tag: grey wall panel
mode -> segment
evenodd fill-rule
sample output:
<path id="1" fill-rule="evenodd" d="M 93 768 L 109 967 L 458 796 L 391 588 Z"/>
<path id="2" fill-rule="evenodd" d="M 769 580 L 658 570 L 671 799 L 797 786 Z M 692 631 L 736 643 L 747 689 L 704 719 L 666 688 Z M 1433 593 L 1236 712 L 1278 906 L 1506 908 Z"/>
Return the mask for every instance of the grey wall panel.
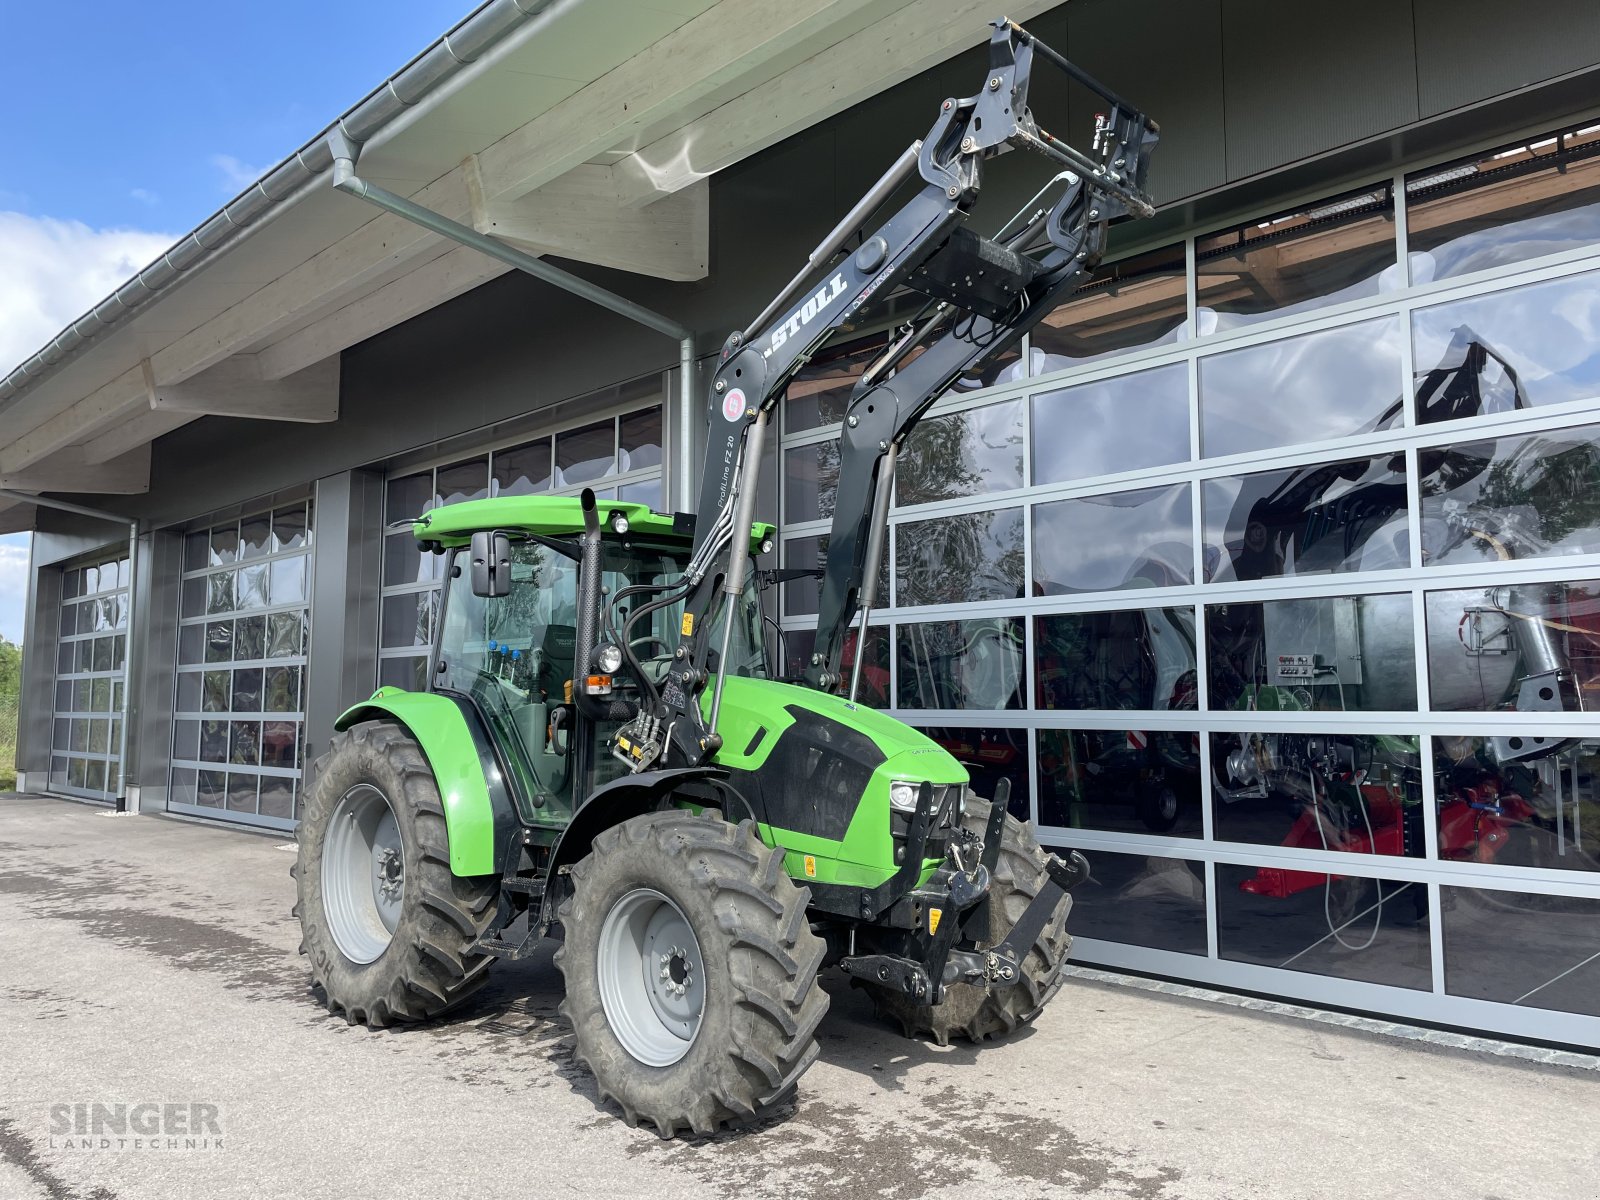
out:
<path id="1" fill-rule="evenodd" d="M 1082 0 L 1067 7 L 1067 55 L 1112 90 L 1145 109 L 1161 126 L 1162 140 L 1152 160 L 1150 187 L 1157 204 L 1222 185 L 1226 180 L 1222 54 L 1222 0 L 1147 0 L 1133 17 L 1130 5 L 1119 0 Z M 1070 131 L 1074 139 L 1083 138 L 1105 102 L 1083 88 L 1072 87 Z"/>
<path id="2" fill-rule="evenodd" d="M 125 782 L 139 787 L 141 812 L 164 811 L 171 753 L 179 602 L 184 538 L 180 533 L 157 531 L 141 535 L 134 579 L 134 620 L 128 648 L 128 693 L 130 704 L 130 728 L 124 765 Z"/>
<path id="3" fill-rule="evenodd" d="M 318 480 L 313 511 L 314 533 L 312 557 L 311 640 L 304 697 L 306 746 L 304 755 L 308 776 L 313 759 L 325 751 L 337 716 L 350 704 L 371 693 L 377 665 L 378 604 L 381 572 L 383 480 L 378 472 L 357 469 Z"/>
<path id="4" fill-rule="evenodd" d="M 1516 5 L 1480 0 L 1413 0 L 1415 14 L 1417 70 L 1421 116 L 1427 117 L 1600 62 L 1600 4 L 1593 0 L 1530 0 Z"/>
<path id="5" fill-rule="evenodd" d="M 1237 179 L 1413 122 L 1418 118 L 1411 6 L 1409 0 L 1348 0 L 1336 6 L 1286 5 L 1280 0 L 1222 0 L 1228 177 Z"/>
<path id="6" fill-rule="evenodd" d="M 60 567 L 40 565 L 40 536 L 36 534 L 28 595 L 24 612 L 23 653 L 18 734 L 15 765 L 18 771 L 37 776 L 37 782 L 29 785 L 42 791 L 49 769 L 62 583 L 62 572 Z"/>

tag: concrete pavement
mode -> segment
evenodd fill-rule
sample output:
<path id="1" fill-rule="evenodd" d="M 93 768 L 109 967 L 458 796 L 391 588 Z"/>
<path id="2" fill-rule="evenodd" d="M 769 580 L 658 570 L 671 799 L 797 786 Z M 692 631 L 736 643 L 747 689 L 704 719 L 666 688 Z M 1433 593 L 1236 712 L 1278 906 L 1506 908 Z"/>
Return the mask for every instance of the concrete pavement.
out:
<path id="1" fill-rule="evenodd" d="M 313 1004 L 298 955 L 286 840 L 30 797 L 0 798 L 0 1200 L 171 1200 L 178 1197 L 429 1198 L 549 1193 L 612 1197 L 964 1197 L 975 1195 L 1176 1198 L 1587 1197 L 1600 1193 L 1591 1118 L 1600 1111 L 1600 1077 L 1586 1071 L 1486 1056 L 1084 980 L 1071 980 L 1031 1032 L 983 1050 L 912 1043 L 877 1025 L 865 1000 L 834 977 L 821 1059 L 803 1080 L 798 1100 L 754 1130 L 668 1144 L 601 1109 L 555 1013 L 560 979 L 547 954 L 497 968 L 496 981 L 447 1022 L 389 1033 L 349 1027 Z M 74 1105 L 143 1106 L 141 1122 L 172 1104 L 180 1143 L 136 1146 L 73 1133 Z"/>

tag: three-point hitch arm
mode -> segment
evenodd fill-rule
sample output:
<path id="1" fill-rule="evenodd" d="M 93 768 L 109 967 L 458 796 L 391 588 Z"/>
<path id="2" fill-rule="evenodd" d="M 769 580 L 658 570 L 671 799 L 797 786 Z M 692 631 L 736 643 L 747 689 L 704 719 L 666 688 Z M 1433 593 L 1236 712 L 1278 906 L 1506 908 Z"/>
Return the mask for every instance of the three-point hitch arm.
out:
<path id="1" fill-rule="evenodd" d="M 979 92 L 965 99 L 946 99 L 927 137 L 910 145 L 813 252 L 801 270 L 745 330 L 731 334 L 722 348 L 708 396 L 709 429 L 691 560 L 684 579 L 656 604 L 685 602 L 684 633 L 662 684 L 644 683 L 640 714 L 623 730 L 633 768 L 700 765 L 722 745 L 716 730 L 732 619 L 723 621 L 717 646 L 709 636 L 719 604 L 731 605 L 744 589 L 762 448 L 778 403 L 792 377 L 832 335 L 881 320 L 891 296 L 914 293 L 926 302 L 891 338 L 854 387 L 844 418 L 838 487 L 809 682 L 823 690 L 835 687 L 851 618 L 871 610 L 897 453 L 918 421 L 960 376 L 1007 351 L 1100 261 L 1110 221 L 1153 214 L 1145 189 L 1149 157 L 1159 137 L 1156 123 L 1011 21 L 994 22 L 988 69 Z M 984 161 L 1015 148 L 1030 149 L 1060 169 L 992 239 L 966 227 L 980 193 Z M 1032 69 L 1040 59 L 1063 71 L 1104 100 L 1087 154 L 1040 127 L 1027 103 Z M 920 190 L 869 233 L 865 224 L 904 184 L 920 175 Z M 701 715 L 700 696 L 712 686 L 709 720 Z"/>

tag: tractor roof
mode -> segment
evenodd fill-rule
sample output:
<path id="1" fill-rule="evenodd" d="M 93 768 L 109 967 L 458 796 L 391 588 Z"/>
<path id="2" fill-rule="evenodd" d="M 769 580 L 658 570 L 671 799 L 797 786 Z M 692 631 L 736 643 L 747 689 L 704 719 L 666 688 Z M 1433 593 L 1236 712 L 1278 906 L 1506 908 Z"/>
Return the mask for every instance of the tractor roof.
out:
<path id="1" fill-rule="evenodd" d="M 466 544 L 474 532 L 488 529 L 519 530 L 555 536 L 581 533 L 584 522 L 579 496 L 517 495 L 466 501 L 431 510 L 413 523 L 413 534 L 419 541 L 436 542 L 452 547 Z M 690 537 L 675 528 L 673 516 L 652 511 L 647 505 L 602 499 L 596 503 L 602 527 L 608 530 L 615 515 L 624 515 L 633 534 L 688 544 Z M 775 531 L 771 524 L 756 522 L 752 529 L 752 549 Z"/>

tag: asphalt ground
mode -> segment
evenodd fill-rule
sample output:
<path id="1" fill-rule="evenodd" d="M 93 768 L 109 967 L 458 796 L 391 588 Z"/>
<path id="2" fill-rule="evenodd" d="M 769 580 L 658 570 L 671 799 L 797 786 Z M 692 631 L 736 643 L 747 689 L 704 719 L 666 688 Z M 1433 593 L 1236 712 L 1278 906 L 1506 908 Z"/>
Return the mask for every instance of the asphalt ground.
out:
<path id="1" fill-rule="evenodd" d="M 962 1197 L 1316 1198 L 1453 1197 L 1554 1200 L 1600 1196 L 1600 1072 L 1532 1063 L 1083 979 L 1071 979 L 1034 1027 L 1006 1043 L 939 1049 L 880 1026 L 863 996 L 832 975 L 820 1060 L 803 1079 L 797 1099 L 754 1129 L 668 1143 L 602 1109 L 556 1013 L 560 982 L 546 949 L 523 963 L 498 965 L 494 982 L 449 1020 L 383 1033 L 348 1026 L 314 1004 L 299 956 L 286 840 L 34 797 L 0 797 L 0 1200 L 175 1200 L 180 1197 L 425 1198 L 568 1194 L 599 1197 Z"/>

